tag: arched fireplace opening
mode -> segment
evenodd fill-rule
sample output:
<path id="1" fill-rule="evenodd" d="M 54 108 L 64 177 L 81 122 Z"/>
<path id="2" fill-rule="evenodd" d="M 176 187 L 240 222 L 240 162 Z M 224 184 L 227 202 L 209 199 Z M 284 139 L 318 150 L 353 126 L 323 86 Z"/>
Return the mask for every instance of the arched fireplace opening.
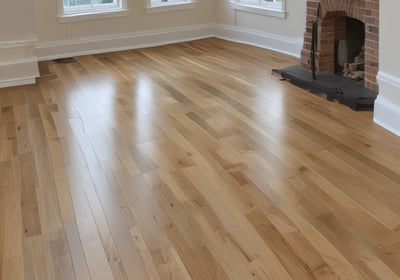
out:
<path id="1" fill-rule="evenodd" d="M 365 59 L 365 23 L 357 19 L 335 13 L 327 13 L 326 17 L 321 20 L 318 31 L 319 35 L 318 42 L 318 48 L 316 56 L 317 62 L 316 64 L 318 73 L 335 73 L 354 80 L 360 81 L 364 81 Z"/>
<path id="2" fill-rule="evenodd" d="M 341 75 L 347 78 L 359 81 L 364 80 L 365 58 L 365 24 L 357 19 L 345 16 L 335 16 L 335 17 L 324 19 L 321 24 L 323 27 L 328 21 L 328 25 L 332 25 L 331 31 L 333 35 L 326 32 L 321 32 L 321 46 L 320 51 L 326 53 L 327 57 L 330 56 L 326 63 L 331 65 L 326 65 L 324 70 Z M 327 44 L 333 44 L 330 46 Z"/>
<path id="3" fill-rule="evenodd" d="M 337 19 L 338 26 L 336 26 L 337 34 L 335 41 L 334 52 L 334 72 L 341 74 L 343 73 L 346 78 L 352 78 L 356 80 L 364 80 L 363 74 L 365 66 L 365 24 L 359 20 L 349 17 L 341 17 Z M 359 72 L 359 75 L 355 75 L 354 77 L 350 76 L 351 72 Z"/>

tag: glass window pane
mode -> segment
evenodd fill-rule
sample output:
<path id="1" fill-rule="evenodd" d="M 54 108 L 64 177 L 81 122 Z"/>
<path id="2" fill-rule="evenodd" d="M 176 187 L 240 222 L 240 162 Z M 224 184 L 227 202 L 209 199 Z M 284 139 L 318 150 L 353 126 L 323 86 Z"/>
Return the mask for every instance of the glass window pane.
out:
<path id="1" fill-rule="evenodd" d="M 93 4 L 110 4 L 114 3 L 114 0 L 93 0 Z"/>
<path id="2" fill-rule="evenodd" d="M 91 0 L 64 0 L 64 6 L 67 7 L 72 7 L 76 6 L 89 5 L 91 4 Z"/>
<path id="3" fill-rule="evenodd" d="M 153 4 L 166 3 L 180 3 L 189 2 L 189 0 L 151 0 L 152 5 Z"/>

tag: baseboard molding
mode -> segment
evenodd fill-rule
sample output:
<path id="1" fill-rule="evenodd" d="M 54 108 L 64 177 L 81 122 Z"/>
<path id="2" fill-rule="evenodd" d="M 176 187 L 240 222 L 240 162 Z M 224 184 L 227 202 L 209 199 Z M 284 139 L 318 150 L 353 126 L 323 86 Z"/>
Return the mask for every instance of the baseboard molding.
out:
<path id="1" fill-rule="evenodd" d="M 35 40 L 31 38 L 28 39 L 15 41 L 1 42 L 0 46 L 1 50 L 0 61 L 0 88 L 23 85 L 35 83 L 35 78 L 39 76 L 38 63 L 37 65 L 38 60 L 34 53 Z"/>
<path id="2" fill-rule="evenodd" d="M 286 54 L 298 58 L 300 58 L 302 46 L 303 46 L 303 39 L 301 38 L 296 39 L 282 36 L 274 34 L 230 25 L 215 24 L 215 32 L 214 36 L 222 39 L 254 46 L 263 48 Z"/>
<path id="3" fill-rule="evenodd" d="M 213 32 L 214 24 L 203 24 L 201 25 L 145 31 L 123 34 L 93 37 L 80 39 L 38 43 L 36 46 L 36 51 L 39 61 L 49 60 L 84 55 L 88 55 L 102 53 L 135 49 L 158 46 L 189 41 L 211 37 Z"/>
<path id="4" fill-rule="evenodd" d="M 139 32 L 115 35 L 101 36 L 79 39 L 48 42 L 41 42 L 36 45 L 36 51 L 39 61 L 84 55 L 96 54 L 101 53 L 134 49 L 164 45 L 189 41 L 205 38 L 214 37 L 264 48 L 287 54 L 296 57 L 300 57 L 300 53 L 302 46 L 302 41 L 267 33 L 242 28 L 228 25 L 211 23 L 184 27 L 163 29 L 141 32 Z"/>
<path id="5" fill-rule="evenodd" d="M 0 81 L 0 88 L 10 87 L 26 85 L 33 84 L 37 83 L 36 82 L 36 77 L 28 77 L 26 78 L 15 79 L 4 81 Z"/>
<path id="6" fill-rule="evenodd" d="M 214 37 L 264 48 L 287 54 L 296 57 L 300 57 L 300 52 L 302 45 L 302 41 L 298 40 L 258 31 L 246 29 L 234 26 L 211 23 L 184 27 L 171 28 L 115 35 L 101 36 L 78 39 L 35 43 L 34 35 L 28 39 L 9 42 L 0 42 L 0 47 L 3 51 L 0 55 L 0 87 L 21 85 L 35 82 L 35 77 L 39 76 L 37 61 L 49 60 L 84 55 L 126 50 L 157 46 L 188 41 L 205 38 Z"/>
<path id="7" fill-rule="evenodd" d="M 377 99 L 375 103 L 374 118 L 374 122 L 386 129 L 399 136 L 400 136 L 400 93 L 400 79 L 392 75 L 383 72 L 379 72 L 377 78 L 379 85 L 380 91 Z"/>

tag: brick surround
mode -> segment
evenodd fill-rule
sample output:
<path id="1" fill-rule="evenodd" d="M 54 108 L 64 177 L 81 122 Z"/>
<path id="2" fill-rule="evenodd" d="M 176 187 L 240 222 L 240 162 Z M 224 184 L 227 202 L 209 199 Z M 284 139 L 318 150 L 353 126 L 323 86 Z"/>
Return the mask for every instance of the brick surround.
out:
<path id="1" fill-rule="evenodd" d="M 379 55 L 378 51 L 379 45 L 379 0 L 307 0 L 307 22 L 306 31 L 304 37 L 304 44 L 301 56 L 301 62 L 303 67 L 307 69 L 311 69 L 311 53 L 312 31 L 312 22 L 317 19 L 318 11 L 318 5 L 321 4 L 320 16 L 318 28 L 318 48 L 316 54 L 316 58 L 317 72 L 323 72 L 334 73 L 335 56 L 334 53 L 335 41 L 345 39 L 345 23 L 344 18 L 349 17 L 357 19 L 365 24 L 365 73 L 364 86 L 377 92 L 378 88 L 376 77 L 378 71 L 379 61 Z"/>

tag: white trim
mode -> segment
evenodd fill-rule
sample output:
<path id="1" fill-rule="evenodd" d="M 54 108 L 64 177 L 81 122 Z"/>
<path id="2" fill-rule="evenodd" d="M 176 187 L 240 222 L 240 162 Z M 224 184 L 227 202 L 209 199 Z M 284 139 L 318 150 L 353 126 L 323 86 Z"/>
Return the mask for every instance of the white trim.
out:
<path id="1" fill-rule="evenodd" d="M 35 78 L 39 76 L 39 72 L 37 63 L 37 59 L 33 58 L 33 59 L 28 58 L 26 59 L 17 59 L 8 63 L 2 63 L 0 66 L 0 88 L 5 87 L 22 85 L 35 83 Z"/>
<path id="2" fill-rule="evenodd" d="M 399 136 L 400 136 L 400 78 L 394 76 L 384 72 L 380 71 L 378 74 L 377 78 L 379 85 L 379 89 L 380 91 L 377 99 L 375 102 L 374 118 L 374 122 L 386 129 Z"/>
<path id="3" fill-rule="evenodd" d="M 34 45 L 37 41 L 37 37 L 33 35 L 29 35 L 27 39 L 21 40 L 4 41 L 0 41 L 0 49 L 8 48 L 12 48 L 26 46 Z"/>
<path id="4" fill-rule="evenodd" d="M 246 29 L 229 25 L 213 24 L 196 25 L 184 27 L 163 29 L 131 33 L 115 35 L 102 36 L 80 39 L 37 43 L 36 50 L 39 61 L 76 56 L 109 52 L 150 47 L 182 42 L 203 38 L 216 37 L 230 41 L 242 43 L 272 50 L 299 58 L 303 42 L 301 38 L 296 39 L 258 31 Z"/>
<path id="5" fill-rule="evenodd" d="M 274 17 L 282 18 L 286 18 L 287 14 L 284 8 L 284 2 L 282 3 L 283 7 L 282 9 L 274 9 L 262 6 L 257 6 L 245 4 L 232 0 L 228 2 L 230 3 L 230 4 L 233 8 L 235 10 L 243 11 L 255 14 Z"/>
<path id="6" fill-rule="evenodd" d="M 388 84 L 395 87 L 400 87 L 400 78 L 394 76 L 386 73 L 380 70 L 377 76 L 377 80 L 380 82 Z"/>
<path id="7" fill-rule="evenodd" d="M 192 9 L 195 8 L 198 2 L 197 1 L 179 2 L 175 2 L 170 3 L 166 2 L 165 4 L 156 4 L 158 5 L 151 4 L 151 0 L 147 1 L 149 2 L 147 6 L 146 7 L 146 12 L 150 14 L 157 13 L 167 12 L 171 11 L 180 10 Z"/>
<path id="8" fill-rule="evenodd" d="M 36 82 L 36 76 L 32 77 L 27 77 L 23 78 L 11 79 L 4 81 L 0 81 L 0 88 L 10 87 L 26 85 L 31 84 L 35 84 Z"/>
<path id="9" fill-rule="evenodd" d="M 301 54 L 301 50 L 303 45 L 303 38 L 294 38 L 286 37 L 270 33 L 229 25 L 215 24 L 216 29 L 215 37 L 235 42 L 242 43 L 271 50 L 298 58 L 300 58 Z"/>
<path id="10" fill-rule="evenodd" d="M 63 0 L 57 0 L 57 6 L 58 14 L 57 18 L 60 23 L 64 23 L 81 21 L 86 20 L 92 20 L 102 18 L 108 18 L 125 16 L 129 14 L 129 11 L 127 7 L 127 0 L 118 0 L 116 5 L 112 5 L 107 7 L 101 8 L 88 8 L 78 9 L 80 8 L 66 10 L 64 7 L 64 3 Z"/>
<path id="11" fill-rule="evenodd" d="M 230 41 L 242 43 L 272 50 L 299 58 L 303 42 L 301 38 L 296 39 L 258 31 L 246 29 L 229 25 L 212 24 L 197 25 L 184 27 L 163 29 L 131 33 L 115 35 L 93 37 L 89 38 L 38 43 L 36 46 L 36 51 L 39 61 L 76 56 L 126 50 L 157 46 L 194 40 L 203 38 L 216 37 Z"/>
<path id="12" fill-rule="evenodd" d="M 15 65 L 20 64 L 37 63 L 38 61 L 37 57 L 31 57 L 27 58 L 22 58 L 14 59 L 10 61 L 0 61 L 0 67 L 5 66 Z"/>
<path id="13" fill-rule="evenodd" d="M 32 34 L 21 40 L 6 41 L 0 43 L 0 49 L 5 52 L 0 57 L 0 88 L 35 83 L 35 78 L 39 76 L 39 73 L 37 59 L 34 54 L 34 50 L 36 39 L 37 38 Z"/>
<path id="14" fill-rule="evenodd" d="M 127 9 L 114 9 L 116 10 L 102 11 L 84 13 L 80 13 L 74 14 L 75 13 L 59 15 L 57 20 L 61 23 L 63 23 L 76 22 L 86 20 L 95 20 L 103 18 L 109 18 L 120 17 L 129 15 L 130 11 Z"/>
<path id="15" fill-rule="evenodd" d="M 76 56 L 93 54 L 134 49 L 164 45 L 212 37 L 214 24 L 202 24 L 198 25 L 184 27 L 153 30 L 138 32 L 113 35 L 92 37 L 72 40 L 67 40 L 38 43 L 36 46 L 36 50 L 39 61 Z"/>

